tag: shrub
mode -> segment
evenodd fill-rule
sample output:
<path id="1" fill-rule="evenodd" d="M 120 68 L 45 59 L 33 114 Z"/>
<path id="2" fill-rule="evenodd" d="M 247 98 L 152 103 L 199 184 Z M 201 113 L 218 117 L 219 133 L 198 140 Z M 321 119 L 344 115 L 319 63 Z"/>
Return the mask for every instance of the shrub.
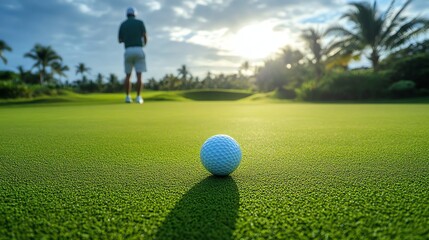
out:
<path id="1" fill-rule="evenodd" d="M 320 100 L 320 90 L 321 89 L 317 88 L 317 84 L 316 81 L 310 81 L 302 84 L 300 88 L 295 89 L 295 92 L 297 99 L 304 100 Z"/>
<path id="2" fill-rule="evenodd" d="M 17 78 L 15 73 L 11 71 L 0 71 L 0 81 L 8 81 L 13 80 Z"/>
<path id="3" fill-rule="evenodd" d="M 412 81 L 406 80 L 402 80 L 392 84 L 388 89 L 388 90 L 392 97 L 397 98 L 410 97 L 414 95 L 415 93 L 416 87 L 415 89 L 416 84 Z"/>
<path id="4" fill-rule="evenodd" d="M 31 87 L 32 93 L 32 97 L 43 96 L 55 96 L 59 94 L 55 85 L 34 85 L 32 86 Z"/>
<path id="5" fill-rule="evenodd" d="M 429 89 L 429 53 L 420 53 L 422 54 L 417 54 L 405 57 L 397 60 L 392 64 L 391 68 L 393 72 L 392 80 L 397 81 L 404 79 L 408 79 L 416 83 L 416 88 L 424 88 Z"/>
<path id="6" fill-rule="evenodd" d="M 427 89 L 421 88 L 423 89 L 418 89 L 417 92 L 417 96 L 421 96 L 424 97 L 429 96 L 429 89 Z"/>
<path id="7" fill-rule="evenodd" d="M 323 78 L 320 83 L 316 84 L 316 82 L 308 82 L 304 84 L 297 91 L 298 98 L 305 100 L 357 100 L 381 98 L 386 96 L 386 89 L 388 85 L 390 77 L 390 73 L 388 71 L 375 73 L 370 70 L 353 70 L 355 71 L 339 72 L 330 73 Z"/>
<path id="8" fill-rule="evenodd" d="M 58 86 L 52 85 L 27 85 L 23 83 L 16 83 L 12 81 L 0 81 L 0 98 L 6 99 L 17 98 L 28 98 L 42 96 L 52 96 L 63 95 L 67 93 Z"/>
<path id="9" fill-rule="evenodd" d="M 31 97 L 32 93 L 32 92 L 26 85 L 22 84 L 16 84 L 11 81 L 0 81 L 0 98 L 6 99 L 11 98 L 27 97 Z"/>
<path id="10" fill-rule="evenodd" d="M 294 99 L 296 98 L 296 94 L 294 90 L 289 88 L 279 87 L 275 92 L 275 97 L 281 99 Z"/>

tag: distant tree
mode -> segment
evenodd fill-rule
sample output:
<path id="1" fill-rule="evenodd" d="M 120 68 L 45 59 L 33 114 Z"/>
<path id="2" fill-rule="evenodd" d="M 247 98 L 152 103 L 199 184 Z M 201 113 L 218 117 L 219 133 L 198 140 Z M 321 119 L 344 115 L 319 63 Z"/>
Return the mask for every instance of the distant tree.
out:
<path id="1" fill-rule="evenodd" d="M 100 91 L 102 91 L 104 86 L 103 84 L 104 76 L 100 73 L 98 73 L 96 79 L 95 83 L 97 86 L 98 91 L 102 92 Z"/>
<path id="2" fill-rule="evenodd" d="M 265 61 L 264 65 L 256 75 L 256 83 L 260 91 L 271 91 L 275 89 L 282 88 L 287 82 L 286 76 L 287 69 L 284 63 L 281 58 L 276 59 L 272 59 Z"/>
<path id="3" fill-rule="evenodd" d="M 308 76 L 307 70 L 309 68 L 305 66 L 304 55 L 298 50 L 293 49 L 289 45 L 283 48 L 278 56 L 272 59 L 269 59 L 264 62 L 264 66 L 259 67 L 255 75 L 255 83 L 260 91 L 271 91 L 276 89 L 280 90 L 286 87 L 292 88 L 300 85 Z"/>
<path id="4" fill-rule="evenodd" d="M 0 41 L 0 57 L 5 65 L 6 63 L 7 65 L 7 61 L 8 62 L 6 58 L 3 54 L 4 54 L 3 52 L 7 51 L 11 52 L 12 50 L 12 48 L 8 45 L 7 44 L 5 41 L 1 40 Z"/>
<path id="5" fill-rule="evenodd" d="M 53 62 L 58 61 L 62 61 L 62 58 L 49 46 L 44 46 L 40 44 L 36 44 L 30 51 L 24 55 L 24 57 L 30 58 L 36 61 L 36 62 L 33 66 L 33 67 L 37 67 L 39 71 L 40 80 L 40 84 L 43 84 L 46 74 L 46 68 L 50 66 Z"/>
<path id="6" fill-rule="evenodd" d="M 341 41 L 343 45 L 352 45 L 361 53 L 366 49 L 370 49 L 370 55 L 366 57 L 371 61 L 374 72 L 378 70 L 380 58 L 382 53 L 388 53 L 402 46 L 416 36 L 428 30 L 429 26 L 428 20 L 420 17 L 408 18 L 401 15 L 412 0 L 408 0 L 402 5 L 398 11 L 394 12 L 394 6 L 395 0 L 393 0 L 385 12 L 379 12 L 376 1 L 372 4 L 365 2 L 350 3 L 352 9 L 341 17 L 349 21 L 348 27 L 339 26 L 331 27 L 328 31 L 331 33 L 339 34 L 344 37 Z"/>
<path id="7" fill-rule="evenodd" d="M 178 74 L 178 76 L 181 77 L 182 80 L 186 81 L 189 78 L 187 77 L 192 75 L 191 74 L 186 66 L 187 65 L 182 65 L 182 67 L 178 69 L 177 68 Z"/>
<path id="8" fill-rule="evenodd" d="M 160 89 L 163 90 L 176 90 L 181 88 L 182 82 L 181 80 L 172 74 L 167 74 L 161 79 L 160 84 Z"/>
<path id="9" fill-rule="evenodd" d="M 76 65 L 76 75 L 79 75 L 80 74 L 82 78 L 82 82 L 83 81 L 86 73 L 89 73 L 91 69 L 88 67 L 83 63 L 78 63 L 80 64 Z"/>
<path id="10" fill-rule="evenodd" d="M 149 78 L 148 83 L 144 86 L 146 86 L 146 88 L 153 90 L 159 90 L 159 85 L 157 81 L 156 82 L 155 78 L 151 77 L 153 78 Z"/>
<path id="11" fill-rule="evenodd" d="M 239 74 L 240 76 L 243 75 L 243 70 L 246 74 L 247 73 L 250 71 L 250 65 L 249 61 L 244 61 L 246 62 L 243 62 L 239 68 Z"/>
<path id="12" fill-rule="evenodd" d="M 116 92 L 121 91 L 122 87 L 122 85 L 119 81 L 119 80 L 118 76 L 112 73 L 108 75 L 107 82 L 109 83 L 107 83 L 105 91 L 108 92 Z"/>
<path id="13" fill-rule="evenodd" d="M 69 71 L 69 67 L 67 65 L 63 65 L 62 62 L 58 61 L 56 61 L 51 64 L 52 72 L 53 74 L 57 74 L 59 76 L 59 80 L 61 81 L 61 77 L 66 77 L 65 71 Z"/>
<path id="14" fill-rule="evenodd" d="M 17 67 L 19 78 L 21 82 L 25 82 L 25 80 L 27 72 L 22 65 L 21 65 Z"/>
<path id="15" fill-rule="evenodd" d="M 213 81 L 212 76 L 213 75 L 209 70 L 206 75 L 202 81 L 201 84 L 201 88 L 210 88 L 211 83 L 212 85 L 212 79 Z"/>
<path id="16" fill-rule="evenodd" d="M 290 47 L 291 46 L 287 46 L 283 48 L 282 48 L 280 53 L 280 57 L 283 61 L 285 67 L 290 69 L 295 67 L 299 65 L 303 59 L 305 57 L 304 56 L 299 50 L 295 50 Z"/>
<path id="17" fill-rule="evenodd" d="M 119 83 L 118 77 L 114 74 L 112 72 L 109 76 L 108 80 L 109 84 L 114 85 L 120 84 Z"/>
<path id="18" fill-rule="evenodd" d="M 38 74 L 33 74 L 31 71 L 27 70 L 26 71 L 22 65 L 21 65 L 17 67 L 18 72 L 18 76 L 19 80 L 20 81 L 24 83 L 32 84 L 36 84 L 40 82 L 39 76 L 36 75 Z"/>

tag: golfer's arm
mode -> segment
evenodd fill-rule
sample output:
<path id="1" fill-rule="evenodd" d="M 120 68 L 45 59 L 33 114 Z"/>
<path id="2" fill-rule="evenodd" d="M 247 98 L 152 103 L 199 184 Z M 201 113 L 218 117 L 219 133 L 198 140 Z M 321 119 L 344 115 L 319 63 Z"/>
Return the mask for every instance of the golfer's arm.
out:
<path id="1" fill-rule="evenodd" d="M 118 35 L 118 39 L 119 43 L 123 43 L 123 40 L 122 35 L 123 37 L 122 30 L 122 25 L 119 29 Z"/>
<path id="2" fill-rule="evenodd" d="M 148 40 L 147 35 L 148 34 L 144 33 L 142 35 L 144 43 L 144 45 L 147 45 Z"/>

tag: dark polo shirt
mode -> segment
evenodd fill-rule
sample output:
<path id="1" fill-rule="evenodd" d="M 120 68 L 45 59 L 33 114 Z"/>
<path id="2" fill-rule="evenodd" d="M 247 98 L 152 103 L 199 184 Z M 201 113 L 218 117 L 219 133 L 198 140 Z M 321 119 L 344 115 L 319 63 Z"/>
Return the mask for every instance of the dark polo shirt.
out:
<path id="1" fill-rule="evenodd" d="M 125 48 L 132 47 L 143 47 L 143 43 L 142 36 L 146 33 L 146 29 L 144 24 L 143 21 L 139 20 L 134 17 L 131 16 L 121 24 L 119 30 L 118 38 L 122 40 L 124 43 Z"/>

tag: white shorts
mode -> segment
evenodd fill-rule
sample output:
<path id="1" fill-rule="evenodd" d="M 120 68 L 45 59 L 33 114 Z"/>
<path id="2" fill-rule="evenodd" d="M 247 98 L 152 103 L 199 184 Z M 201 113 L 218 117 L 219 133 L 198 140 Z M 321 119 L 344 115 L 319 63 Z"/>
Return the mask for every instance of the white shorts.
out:
<path id="1" fill-rule="evenodd" d="M 135 71 L 138 72 L 145 72 L 147 71 L 146 67 L 145 54 L 142 48 L 143 47 L 129 47 L 125 49 L 124 58 L 125 73 L 130 75 L 134 66 Z"/>

